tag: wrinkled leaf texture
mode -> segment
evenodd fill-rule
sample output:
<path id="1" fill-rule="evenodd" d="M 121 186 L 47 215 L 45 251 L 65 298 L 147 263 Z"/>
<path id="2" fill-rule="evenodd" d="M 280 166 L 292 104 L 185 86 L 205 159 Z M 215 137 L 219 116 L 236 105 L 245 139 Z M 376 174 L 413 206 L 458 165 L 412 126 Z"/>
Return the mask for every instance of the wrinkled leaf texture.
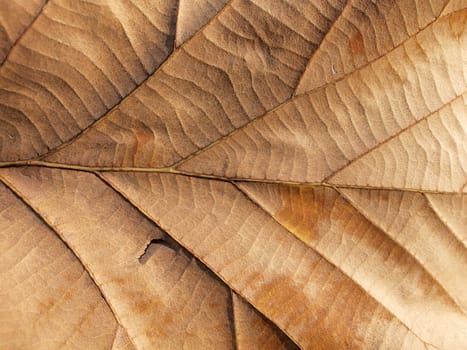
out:
<path id="1" fill-rule="evenodd" d="M 461 0 L 23 0 L 0 0 L 0 349 L 467 349 L 467 105 L 467 2 Z"/>

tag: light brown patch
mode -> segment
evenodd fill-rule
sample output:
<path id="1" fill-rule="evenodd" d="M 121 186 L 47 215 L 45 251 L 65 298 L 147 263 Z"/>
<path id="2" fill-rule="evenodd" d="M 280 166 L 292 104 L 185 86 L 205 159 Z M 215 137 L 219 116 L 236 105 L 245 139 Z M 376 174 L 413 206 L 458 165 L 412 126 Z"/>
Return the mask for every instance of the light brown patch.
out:
<path id="1" fill-rule="evenodd" d="M 335 191 L 321 187 L 306 188 L 308 187 L 284 187 L 281 190 L 282 208 L 274 216 L 280 223 L 305 243 L 310 243 L 318 240 L 323 233 L 328 231 L 331 223 L 331 212 L 338 196 Z"/>
<path id="2" fill-rule="evenodd" d="M 454 36 L 459 40 L 466 30 L 467 16 L 467 10 L 463 10 L 463 11 L 456 12 L 452 14 L 449 18 L 449 22 L 450 28 Z"/>

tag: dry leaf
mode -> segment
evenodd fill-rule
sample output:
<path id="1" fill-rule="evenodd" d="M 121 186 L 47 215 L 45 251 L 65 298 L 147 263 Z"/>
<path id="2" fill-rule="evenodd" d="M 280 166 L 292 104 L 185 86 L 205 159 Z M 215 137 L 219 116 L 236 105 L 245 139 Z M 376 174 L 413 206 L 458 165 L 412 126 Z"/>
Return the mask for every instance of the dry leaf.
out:
<path id="1" fill-rule="evenodd" d="M 462 349 L 467 347 L 467 3 L 463 0 L 199 0 L 48 0 L 0 0 L 0 349 Z"/>

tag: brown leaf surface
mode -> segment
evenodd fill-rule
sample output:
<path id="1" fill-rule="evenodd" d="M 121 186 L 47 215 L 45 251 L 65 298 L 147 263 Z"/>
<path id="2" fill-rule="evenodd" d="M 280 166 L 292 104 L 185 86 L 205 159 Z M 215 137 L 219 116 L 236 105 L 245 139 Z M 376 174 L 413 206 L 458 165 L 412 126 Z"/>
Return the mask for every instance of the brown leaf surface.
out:
<path id="1" fill-rule="evenodd" d="M 0 278 L 1 282 L 0 287 L 0 347 L 4 349 L 21 349 L 30 348 L 34 345 L 34 349 L 57 349 L 61 348 L 74 349 L 110 349 L 117 326 L 115 318 L 86 271 L 73 254 L 41 220 L 35 216 L 27 206 L 2 184 L 0 184 Z"/>
<path id="2" fill-rule="evenodd" d="M 177 244 L 171 241 L 165 234 L 95 175 L 58 170 L 33 168 L 2 170 L 2 178 L 20 196 L 24 198 L 70 247 L 89 272 L 114 311 L 115 316 L 127 331 L 137 348 L 150 349 L 155 347 L 172 349 L 187 348 L 229 349 L 234 347 L 236 335 L 233 331 L 233 307 L 229 289 L 203 267 Z M 249 305 L 243 305 L 241 322 L 255 322 L 251 318 L 258 317 Z M 273 336 L 281 333 L 263 321 L 262 327 Z M 80 217 L 80 225 L 75 224 L 75 217 Z"/>
<path id="3" fill-rule="evenodd" d="M 188 41 L 177 49 L 160 69 L 130 97 L 75 140 L 46 158 L 51 161 L 71 164 L 126 167 L 130 166 L 147 167 L 168 166 L 240 127 L 290 98 L 312 52 L 316 49 L 344 6 L 343 1 L 283 1 L 278 2 L 234 0 L 228 3 L 219 14 Z"/>
<path id="4" fill-rule="evenodd" d="M 0 1 L 0 349 L 298 349 L 467 349 L 467 60 L 467 3 L 463 0 L 274 0 L 96 0 Z"/>
<path id="5" fill-rule="evenodd" d="M 440 19 L 377 61 L 335 83 L 296 98 L 289 103 L 240 129 L 184 162 L 180 168 L 185 171 L 231 177 L 307 182 L 319 182 L 329 179 L 330 183 L 363 186 L 420 189 L 438 191 L 462 191 L 467 173 L 466 158 L 466 140 L 467 110 L 464 92 L 467 81 L 467 66 L 463 58 L 467 42 L 465 27 L 467 12 L 463 10 Z"/>
<path id="6" fill-rule="evenodd" d="M 46 2 L 46 0 L 2 0 L 0 3 L 2 10 L 0 13 L 0 66 L 6 58 L 12 47 L 32 23 L 42 9 Z"/>
<path id="7" fill-rule="evenodd" d="M 185 42 L 188 39 L 204 25 L 229 1 L 227 0 L 200 0 L 196 1 L 184 0 L 180 0 L 178 6 L 178 14 L 175 44 L 178 46 Z"/>

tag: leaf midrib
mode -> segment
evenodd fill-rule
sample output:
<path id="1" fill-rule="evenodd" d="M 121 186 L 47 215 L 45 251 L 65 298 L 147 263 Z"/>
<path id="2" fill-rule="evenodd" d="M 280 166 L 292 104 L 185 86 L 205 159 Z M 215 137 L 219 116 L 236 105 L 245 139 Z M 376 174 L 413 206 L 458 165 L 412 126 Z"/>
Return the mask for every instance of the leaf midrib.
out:
<path id="1" fill-rule="evenodd" d="M 251 178 L 229 177 L 189 172 L 168 167 L 156 168 L 126 167 L 98 167 L 75 165 L 51 162 L 35 160 L 26 160 L 24 161 L 0 162 L 0 168 L 15 168 L 40 167 L 84 172 L 91 173 L 119 172 L 150 173 L 157 173 L 178 175 L 202 179 L 214 180 L 228 182 L 245 182 L 289 185 L 307 187 L 315 187 L 320 186 L 332 188 L 342 188 L 368 190 L 382 190 L 404 192 L 409 192 L 425 194 L 445 194 L 452 195 L 454 194 L 465 195 L 463 191 L 444 191 L 404 187 L 402 188 L 397 187 L 364 185 L 354 185 L 343 183 L 330 183 L 326 181 L 307 182 Z"/>
<path id="2" fill-rule="evenodd" d="M 235 134 L 257 120 L 261 119 L 273 112 L 294 101 L 302 96 L 310 94 L 329 85 L 333 85 L 347 78 L 348 76 L 360 71 L 374 62 L 379 60 L 398 48 L 440 19 L 444 18 L 465 10 L 461 9 L 434 18 L 412 35 L 408 37 L 392 48 L 383 54 L 385 56 L 378 56 L 367 62 L 353 71 L 330 83 L 296 95 L 295 91 L 303 77 L 310 62 L 321 47 L 321 44 L 341 17 L 352 0 L 349 0 L 344 7 L 320 42 L 317 49 L 312 53 L 306 66 L 297 80 L 298 82 L 296 87 L 289 98 L 272 108 L 241 126 L 218 138 L 170 165 L 171 168 L 179 167 L 189 160 L 202 153 L 219 143 Z M 229 8 L 234 0 L 229 0 L 221 9 L 202 26 L 197 30 L 184 42 L 180 45 L 173 48 L 172 52 L 149 74 L 125 96 L 111 108 L 67 141 L 39 156 L 25 160 L 16 161 L 15 163 L 30 161 L 42 161 L 46 158 L 66 148 L 97 125 L 105 121 L 110 114 L 129 98 L 135 94 L 139 89 L 143 87 L 148 80 L 165 67 L 178 52 L 182 51 L 185 46 L 190 42 L 224 12 Z M 117 169 L 133 169 L 131 171 L 138 171 L 139 168 L 118 168 L 114 167 L 112 171 L 123 171 Z M 43 7 L 39 14 L 30 25 L 28 28 L 39 18 L 43 10 Z M 107 171 L 111 167 L 104 167 L 95 171 Z M 449 2 L 448 0 L 439 13 L 442 14 Z M 146 168 L 149 169 L 166 169 L 170 167 L 162 168 Z M 175 29 L 178 24 L 178 16 L 175 25 Z M 14 46 L 11 46 L 9 53 L 13 50 Z M 434 193 L 445 193 L 435 191 Z M 19 43 L 19 38 L 15 44 Z M 0 167 L 2 167 L 2 162 L 0 162 Z M 412 124 L 407 129 L 413 126 Z M 0 69 L 2 65 L 0 62 Z M 44 6 L 47 4 L 47 0 Z"/>

